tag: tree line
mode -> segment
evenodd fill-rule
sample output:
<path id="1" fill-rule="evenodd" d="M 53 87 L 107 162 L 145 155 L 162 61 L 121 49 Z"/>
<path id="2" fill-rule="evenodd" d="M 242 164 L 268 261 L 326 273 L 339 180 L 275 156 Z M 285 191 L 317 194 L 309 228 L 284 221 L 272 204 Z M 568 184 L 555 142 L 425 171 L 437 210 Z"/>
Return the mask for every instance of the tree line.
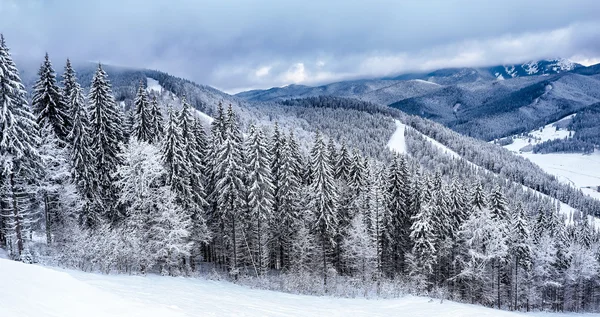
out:
<path id="1" fill-rule="evenodd" d="M 207 267 L 226 273 L 234 280 L 252 276 L 266 280 L 292 276 L 321 279 L 324 292 L 330 290 L 332 282 L 353 280 L 362 285 L 374 285 L 378 293 L 386 283 L 401 284 L 418 294 L 442 291 L 451 299 L 516 310 L 542 309 L 588 311 L 600 308 L 599 235 L 585 216 L 568 227 L 556 209 L 530 211 L 518 201 L 508 202 L 501 186 L 487 192 L 481 183 L 457 178 L 446 180 L 441 172 L 428 173 L 416 162 L 402 155 L 387 155 L 377 161 L 317 131 L 306 152 L 292 131 L 282 131 L 278 124 L 242 127 L 234 108 L 218 105 L 211 123 L 201 121 L 184 97 L 180 110 L 165 106 L 140 83 L 132 109 L 126 113 L 115 101 L 106 72 L 99 64 L 86 96 L 68 60 L 59 86 L 48 55 L 42 63 L 29 105 L 15 65 L 2 36 L 0 46 L 0 102 L 4 110 L 0 115 L 1 195 L 0 240 L 16 261 L 33 262 L 48 257 L 60 264 L 88 271 L 158 273 L 166 275 L 187 275 Z M 38 248 L 34 240 L 43 231 L 46 249 Z"/>

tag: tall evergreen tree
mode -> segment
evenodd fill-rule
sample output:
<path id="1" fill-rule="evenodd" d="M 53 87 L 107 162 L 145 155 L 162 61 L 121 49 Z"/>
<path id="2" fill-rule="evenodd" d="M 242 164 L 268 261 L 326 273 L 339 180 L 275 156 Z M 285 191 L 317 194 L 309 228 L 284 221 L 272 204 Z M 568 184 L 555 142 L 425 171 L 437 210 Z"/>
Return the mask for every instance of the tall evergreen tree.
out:
<path id="1" fill-rule="evenodd" d="M 173 109 L 169 107 L 168 112 L 169 115 L 165 132 L 165 138 L 163 142 L 161 151 L 162 161 L 165 166 L 166 172 L 166 184 L 170 186 L 175 195 L 177 203 L 185 209 L 190 207 L 191 203 L 192 191 L 190 183 L 190 166 L 186 160 L 185 145 L 182 140 L 181 134 L 175 114 L 173 113 Z"/>
<path id="2" fill-rule="evenodd" d="M 123 139 L 121 111 L 116 104 L 113 97 L 110 84 L 107 78 L 107 74 L 99 63 L 91 84 L 88 99 L 91 115 L 90 121 L 92 140 L 91 144 L 96 163 L 96 175 L 98 179 L 98 187 L 99 193 L 102 198 L 102 208 L 105 210 L 107 219 L 113 223 L 119 220 L 122 216 L 115 204 L 117 195 L 115 185 L 114 173 L 121 162 L 120 154 L 121 152 L 121 142 Z"/>
<path id="3" fill-rule="evenodd" d="M 435 245 L 436 235 L 435 237 L 433 206 L 429 203 L 424 203 L 417 214 L 413 216 L 413 223 L 410 229 L 411 230 L 410 237 L 413 242 L 413 246 L 412 251 L 409 257 L 410 277 L 417 283 L 417 287 L 422 291 L 430 288 L 432 284 L 430 278 L 437 259 Z"/>
<path id="4" fill-rule="evenodd" d="M 39 78 L 34 86 L 34 92 L 32 98 L 32 104 L 34 111 L 37 116 L 37 122 L 39 126 L 43 126 L 48 125 L 52 127 L 54 132 L 58 138 L 64 142 L 67 142 L 67 136 L 71 128 L 71 122 L 67 108 L 64 100 L 56 81 L 56 76 L 50 60 L 48 54 L 46 53 L 44 62 L 41 66 L 38 73 Z"/>
<path id="5" fill-rule="evenodd" d="M 222 233 L 226 240 L 226 247 L 229 252 L 229 264 L 230 272 L 236 279 L 239 273 L 238 268 L 240 253 L 239 247 L 241 239 L 240 233 L 241 227 L 240 218 L 241 216 L 240 211 L 243 205 L 244 182 L 243 184 L 244 172 L 241 149 L 241 133 L 239 129 L 235 113 L 230 105 L 227 112 L 227 116 L 224 123 L 226 129 L 222 144 L 219 147 L 216 158 L 216 177 L 217 181 L 215 187 L 217 210 L 219 216 Z"/>
<path id="6" fill-rule="evenodd" d="M 388 206 L 391 216 L 390 229 L 389 227 L 394 258 L 395 269 L 396 273 L 405 273 L 405 254 L 408 250 L 410 243 L 410 237 L 411 214 L 408 205 L 409 199 L 408 185 L 409 187 L 408 171 L 403 157 L 395 156 L 389 168 L 387 174 L 387 191 L 389 199 Z"/>
<path id="7" fill-rule="evenodd" d="M 64 101 L 66 108 L 66 114 L 73 120 L 74 112 L 70 106 L 72 103 L 73 92 L 78 84 L 77 79 L 76 73 L 72 66 L 70 59 L 67 59 L 66 62 L 64 72 L 62 76 L 62 100 Z"/>
<path id="8" fill-rule="evenodd" d="M 329 153 L 320 135 L 317 133 L 311 153 L 311 160 L 312 178 L 311 189 L 313 192 L 313 209 L 316 221 L 315 226 L 319 236 L 321 246 L 323 269 L 323 282 L 326 291 L 327 289 L 327 254 L 330 250 L 333 243 L 337 227 L 337 194 L 335 186 Z"/>
<path id="9" fill-rule="evenodd" d="M 152 115 L 150 105 L 149 105 L 147 93 L 145 88 L 143 82 L 140 83 L 134 103 L 135 111 L 132 136 L 134 136 L 138 141 L 145 142 L 149 142 L 154 141 L 154 129 L 152 125 Z"/>
<path id="10" fill-rule="evenodd" d="M 150 106 L 151 128 L 152 139 L 150 143 L 159 143 L 162 138 L 164 133 L 163 120 L 163 115 L 159 107 L 158 101 L 156 95 L 153 95 Z"/>
<path id="11" fill-rule="evenodd" d="M 513 213 L 511 221 L 510 235 L 508 240 L 509 246 L 509 253 L 512 257 L 514 265 L 514 309 L 518 310 L 520 306 L 519 294 L 525 293 L 526 289 L 520 292 L 519 283 L 519 268 L 522 268 L 527 271 L 530 269 L 532 253 L 530 244 L 531 244 L 529 229 L 523 206 L 519 203 Z"/>
<path id="12" fill-rule="evenodd" d="M 25 241 L 28 237 L 27 230 L 28 223 L 32 221 L 26 207 L 27 202 L 31 197 L 28 188 L 32 188 L 30 183 L 36 179 L 36 171 L 40 161 L 36 146 L 39 142 L 38 135 L 38 126 L 33 115 L 30 110 L 26 98 L 26 92 L 3 36 L 0 33 L 0 110 L 0 154 L 2 169 L 0 173 L 0 180 L 3 197 L 2 201 L 3 221 L 4 229 L 0 240 L 8 244 L 14 252 L 16 258 L 23 259 L 25 248 Z M 17 250 L 12 249 L 13 245 Z"/>
<path id="13" fill-rule="evenodd" d="M 72 90 L 72 95 L 69 99 L 70 103 L 69 107 L 72 112 L 73 125 L 68 138 L 71 142 L 70 152 L 71 166 L 71 176 L 83 200 L 82 212 L 79 220 L 81 224 L 88 228 L 95 228 L 99 223 L 101 218 L 100 211 L 101 201 L 97 188 L 97 182 L 98 180 L 94 163 L 94 153 L 92 147 L 91 130 L 86 103 L 83 95 L 82 88 L 76 83 Z"/>
<path id="14" fill-rule="evenodd" d="M 252 234 L 253 254 L 259 274 L 265 274 L 268 268 L 269 254 L 268 248 L 269 237 L 267 229 L 272 217 L 273 191 L 274 187 L 272 181 L 270 165 L 270 157 L 262 130 L 258 130 L 252 125 L 249 131 L 246 148 L 246 153 L 248 177 L 248 194 Z"/>

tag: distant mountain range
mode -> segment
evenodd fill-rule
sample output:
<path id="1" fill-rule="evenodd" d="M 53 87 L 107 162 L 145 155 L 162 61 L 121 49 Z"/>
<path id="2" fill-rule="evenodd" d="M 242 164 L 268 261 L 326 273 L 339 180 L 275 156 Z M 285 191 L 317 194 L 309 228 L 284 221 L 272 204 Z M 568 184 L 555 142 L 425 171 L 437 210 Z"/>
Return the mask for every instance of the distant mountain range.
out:
<path id="1" fill-rule="evenodd" d="M 564 59 L 538 61 L 515 65 L 505 65 L 476 68 L 455 68 L 438 70 L 426 73 L 415 73 L 386 78 L 345 81 L 314 87 L 295 85 L 264 90 L 254 90 L 240 93 L 235 96 L 251 101 L 276 101 L 297 98 L 320 96 L 333 96 L 354 98 L 400 109 L 406 113 L 418 115 L 441 123 L 461 133 L 487 140 L 527 131 L 540 126 L 600 101 L 600 65 L 595 65 L 587 67 Z"/>

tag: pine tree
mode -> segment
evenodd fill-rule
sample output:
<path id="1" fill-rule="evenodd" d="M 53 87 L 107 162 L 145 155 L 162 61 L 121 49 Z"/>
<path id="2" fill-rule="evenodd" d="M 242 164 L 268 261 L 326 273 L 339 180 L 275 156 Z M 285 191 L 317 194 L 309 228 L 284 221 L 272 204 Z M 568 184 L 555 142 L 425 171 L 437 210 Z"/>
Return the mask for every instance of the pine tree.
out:
<path id="1" fill-rule="evenodd" d="M 63 80 L 62 81 L 63 90 L 62 88 L 62 100 L 64 101 L 66 108 L 66 114 L 73 120 L 74 113 L 73 109 L 70 107 L 73 103 L 72 99 L 73 95 L 73 92 L 78 84 L 77 80 L 76 73 L 71 64 L 70 59 L 67 59 L 63 75 L 62 76 Z"/>
<path id="2" fill-rule="evenodd" d="M 52 127 L 55 134 L 61 141 L 66 142 L 68 134 L 71 128 L 71 122 L 67 108 L 64 100 L 56 81 L 56 76 L 48 55 L 46 53 L 44 63 L 42 64 L 38 73 L 39 78 L 34 86 L 34 91 L 32 99 L 32 104 L 34 112 L 37 116 L 37 122 L 39 126 L 44 126 L 48 125 Z"/>
<path id="3" fill-rule="evenodd" d="M 435 245 L 436 238 L 434 230 L 434 218 L 432 205 L 428 203 L 422 205 L 420 211 L 412 217 L 413 223 L 410 229 L 411 230 L 410 237 L 413 243 L 412 251 L 409 257 L 410 276 L 417 284 L 418 289 L 422 291 L 431 287 L 430 277 L 437 259 Z"/>
<path id="4" fill-rule="evenodd" d="M 91 84 L 88 98 L 91 114 L 90 121 L 92 140 L 91 145 L 96 162 L 96 175 L 98 179 L 98 188 L 100 197 L 102 197 L 102 207 L 105 211 L 108 220 L 114 223 L 118 221 L 122 216 L 115 206 L 117 193 L 114 184 L 115 181 L 113 175 L 117 168 L 121 163 L 120 152 L 121 154 L 121 145 L 120 143 L 123 139 L 121 113 L 114 100 L 109 82 L 106 73 L 99 64 Z"/>
<path id="5" fill-rule="evenodd" d="M 488 201 L 489 207 L 491 211 L 494 218 L 501 220 L 509 220 L 508 212 L 508 208 L 507 203 L 499 187 L 496 187 L 489 197 Z"/>
<path id="6" fill-rule="evenodd" d="M 405 273 L 405 254 L 408 250 L 410 243 L 410 238 L 411 214 L 408 206 L 409 198 L 408 185 L 409 187 L 408 171 L 403 157 L 398 157 L 396 154 L 389 168 L 387 174 L 387 193 L 389 198 L 388 207 L 391 217 L 390 227 L 389 229 L 393 252 L 394 257 L 393 261 L 396 273 Z"/>
<path id="7" fill-rule="evenodd" d="M 173 110 L 169 107 L 168 112 L 169 115 L 165 133 L 165 138 L 162 144 L 161 157 L 166 170 L 166 183 L 175 194 L 176 202 L 185 209 L 190 207 L 191 203 L 192 191 L 190 183 L 190 167 L 185 157 L 185 146 L 182 140 L 181 133 Z"/>
<path id="8" fill-rule="evenodd" d="M 226 246 L 229 252 L 229 261 L 230 273 L 237 278 L 238 274 L 238 261 L 240 256 L 239 247 L 241 237 L 240 234 L 241 226 L 240 219 L 241 215 L 240 213 L 243 203 L 244 182 L 243 184 L 244 173 L 241 149 L 241 133 L 238 126 L 237 119 L 230 104 L 228 109 L 225 124 L 225 132 L 222 144 L 219 147 L 216 158 L 216 182 L 215 187 L 217 210 L 219 216 L 222 233 L 226 240 Z"/>
<path id="9" fill-rule="evenodd" d="M 383 179 L 384 175 L 383 168 L 378 165 L 374 165 L 370 178 L 368 193 L 368 200 L 370 215 L 369 215 L 371 227 L 372 238 L 376 248 L 376 267 L 375 265 L 376 278 L 379 284 L 384 272 L 384 266 L 387 266 L 391 259 L 389 255 L 392 247 L 390 241 L 389 231 L 392 221 L 389 211 L 389 200 L 387 194 L 386 187 Z"/>
<path id="10" fill-rule="evenodd" d="M 335 166 L 335 178 L 340 179 L 348 183 L 350 179 L 350 172 L 352 165 L 352 161 L 349 154 L 345 144 L 342 144 L 337 159 Z"/>
<path id="11" fill-rule="evenodd" d="M 520 306 L 519 303 L 519 268 L 522 268 L 528 271 L 531 266 L 531 260 L 532 252 L 530 244 L 531 244 L 529 232 L 529 226 L 522 206 L 519 202 L 513 214 L 511 221 L 511 227 L 509 239 L 509 254 L 512 256 L 514 265 L 514 309 L 518 310 Z"/>
<path id="12" fill-rule="evenodd" d="M 300 180 L 298 177 L 301 168 L 294 153 L 293 145 L 295 141 L 291 133 L 287 142 L 283 143 L 281 162 L 279 172 L 281 180 L 279 184 L 280 205 L 278 209 L 278 213 L 273 213 L 271 227 L 273 244 L 272 249 L 272 257 L 274 260 L 273 266 L 276 268 L 289 268 L 294 260 L 290 257 L 291 247 L 293 242 L 292 238 L 295 234 L 296 224 L 299 218 L 300 202 Z"/>
<path id="13" fill-rule="evenodd" d="M 163 115 L 159 107 L 158 101 L 156 96 L 154 95 L 151 101 L 150 109 L 151 123 L 151 131 L 152 139 L 150 143 L 159 143 L 162 138 L 164 133 L 163 120 Z"/>
<path id="14" fill-rule="evenodd" d="M 472 207 L 481 210 L 487 206 L 487 205 L 484 192 L 481 183 L 477 182 L 479 183 L 476 183 L 471 195 L 470 199 L 470 203 Z"/>
<path id="15" fill-rule="evenodd" d="M 0 33 L 0 106 L 2 110 L 0 114 L 0 154 L 2 169 L 0 176 L 2 195 L 2 205 L 4 225 L 3 235 L 0 240 L 10 241 L 9 247 L 16 246 L 16 257 L 19 259 L 23 258 L 27 236 L 27 226 L 32 220 L 28 214 L 26 205 L 29 200 L 31 194 L 29 190 L 31 184 L 26 183 L 36 179 L 35 173 L 38 169 L 40 161 L 36 147 L 39 142 L 38 135 L 38 126 L 27 104 L 25 89 L 19 77 L 18 71 L 3 37 Z"/>
<path id="16" fill-rule="evenodd" d="M 88 228 L 93 228 L 97 226 L 101 219 L 98 206 L 101 206 L 101 201 L 97 191 L 97 179 L 95 167 L 93 163 L 94 158 L 91 146 L 90 124 L 86 104 L 80 85 L 76 83 L 72 90 L 72 96 L 69 98 L 70 102 L 69 107 L 72 113 L 72 128 L 67 138 L 71 141 L 70 153 L 71 169 L 71 177 L 84 201 L 80 218 L 80 223 Z"/>
<path id="17" fill-rule="evenodd" d="M 269 252 L 268 250 L 269 238 L 267 229 L 272 217 L 273 191 L 274 187 L 272 182 L 270 164 L 270 157 L 262 130 L 257 131 L 255 127 L 251 126 L 249 131 L 246 148 L 246 153 L 248 177 L 248 193 L 251 224 L 252 232 L 252 243 L 254 247 L 254 257 L 259 274 L 266 273 L 269 263 Z"/>
<path id="18" fill-rule="evenodd" d="M 141 82 L 134 102 L 135 112 L 134 118 L 133 131 L 132 135 L 139 141 L 144 142 L 149 142 L 154 141 L 154 129 L 152 125 L 152 115 L 145 87 L 144 88 L 143 82 Z"/>
<path id="19" fill-rule="evenodd" d="M 317 134 L 315 140 L 314 145 L 311 151 L 311 160 L 312 178 L 311 189 L 313 192 L 313 209 L 316 220 L 315 227 L 318 233 L 321 245 L 323 268 L 323 281 L 325 290 L 327 291 L 327 254 L 330 250 L 333 243 L 337 227 L 337 195 L 333 181 L 333 175 L 329 153 L 320 135 L 321 134 Z"/>

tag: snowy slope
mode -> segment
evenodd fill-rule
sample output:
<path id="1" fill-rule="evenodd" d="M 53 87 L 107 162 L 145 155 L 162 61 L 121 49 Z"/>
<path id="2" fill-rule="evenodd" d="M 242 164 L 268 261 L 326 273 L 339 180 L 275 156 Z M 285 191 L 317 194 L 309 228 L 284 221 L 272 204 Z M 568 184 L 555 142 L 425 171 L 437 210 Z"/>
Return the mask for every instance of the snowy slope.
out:
<path id="1" fill-rule="evenodd" d="M 157 94 L 161 94 L 163 90 L 163 88 L 159 83 L 157 80 L 147 77 L 147 84 L 146 88 L 148 92 L 152 92 L 153 91 L 159 93 Z"/>
<path id="2" fill-rule="evenodd" d="M 442 303 L 423 297 L 408 296 L 397 299 L 377 300 L 306 296 L 251 289 L 226 282 L 191 278 L 154 276 L 104 275 L 48 268 L 0 259 L 0 317 L 124 317 L 237 316 L 409 316 L 413 317 L 450 316 L 478 317 L 483 316 L 567 316 L 560 314 L 527 314 L 496 310 L 479 306 L 446 301 Z"/>
<path id="3" fill-rule="evenodd" d="M 432 138 L 419 132 L 424 138 L 443 153 L 457 159 L 464 159 L 456 152 Z M 574 208 L 562 202 L 559 202 L 560 206 L 560 213 L 566 216 L 565 222 L 568 226 L 573 223 L 572 217 L 577 210 Z M 400 143 L 398 139 L 399 131 L 402 130 L 402 136 L 404 136 L 404 131 L 407 127 L 398 121 L 396 123 L 397 129 L 388 142 L 388 147 L 394 151 L 396 149 L 392 147 Z M 537 192 L 540 196 L 555 200 L 549 196 L 523 185 L 519 184 L 524 189 L 522 190 Z M 465 159 L 468 164 L 478 169 L 484 173 L 493 173 L 488 170 L 481 167 Z M 590 217 L 590 219 L 594 221 L 595 227 L 600 230 L 600 218 Z M 401 142 L 405 144 L 407 142 L 403 139 Z M 407 153 L 404 146 L 404 152 L 399 153 Z M 550 134 L 548 131 L 546 134 Z M 598 195 L 599 199 L 600 195 Z"/>
<path id="4" fill-rule="evenodd" d="M 581 188 L 585 193 L 594 198 L 600 199 L 600 193 L 592 188 L 597 188 L 600 184 L 600 152 L 596 150 L 593 154 L 563 153 L 535 154 L 531 152 L 529 145 L 534 145 L 545 141 L 570 137 L 572 133 L 562 126 L 575 115 L 571 115 L 528 133 L 524 136 L 513 136 L 514 142 L 504 147 L 509 150 L 530 160 L 538 165 L 545 171 L 550 174 L 554 175 L 562 182 L 572 185 L 577 188 Z"/>
<path id="5" fill-rule="evenodd" d="M 400 154 L 406 154 L 406 140 L 404 134 L 407 126 L 398 120 L 395 120 L 396 127 L 395 131 L 388 142 L 388 148 L 393 151 Z"/>

